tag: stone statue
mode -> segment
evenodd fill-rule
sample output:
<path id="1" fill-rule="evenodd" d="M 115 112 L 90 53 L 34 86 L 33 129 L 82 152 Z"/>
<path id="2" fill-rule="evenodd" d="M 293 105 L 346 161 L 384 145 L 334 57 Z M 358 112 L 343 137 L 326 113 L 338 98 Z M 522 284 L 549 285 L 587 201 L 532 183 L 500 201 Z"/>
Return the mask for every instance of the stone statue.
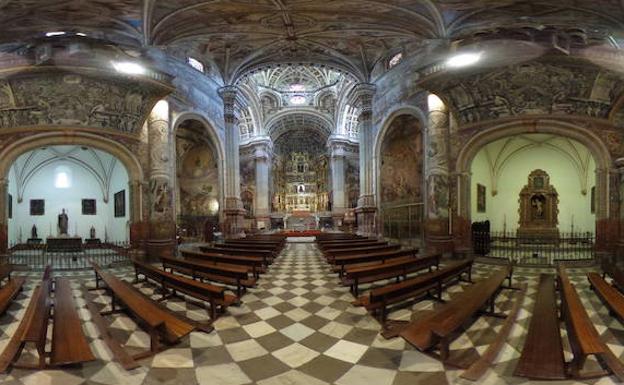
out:
<path id="1" fill-rule="evenodd" d="M 62 209 L 62 213 L 58 215 L 58 226 L 59 234 L 62 235 L 68 235 L 68 215 L 66 214 L 65 209 Z"/>
<path id="2" fill-rule="evenodd" d="M 37 227 L 34 223 L 31 229 L 31 238 L 34 239 L 38 239 Z"/>
<path id="3" fill-rule="evenodd" d="M 96 231 L 93 225 L 90 229 L 90 239 L 95 239 L 96 237 Z"/>

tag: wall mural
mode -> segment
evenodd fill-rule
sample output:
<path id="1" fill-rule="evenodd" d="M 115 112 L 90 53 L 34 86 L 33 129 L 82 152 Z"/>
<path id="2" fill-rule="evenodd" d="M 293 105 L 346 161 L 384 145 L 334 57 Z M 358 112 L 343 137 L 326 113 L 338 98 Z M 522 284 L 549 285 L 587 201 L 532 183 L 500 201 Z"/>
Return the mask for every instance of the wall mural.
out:
<path id="1" fill-rule="evenodd" d="M 77 126 L 110 128 L 127 133 L 136 133 L 140 129 L 144 119 L 155 101 L 162 95 L 162 91 L 153 86 L 131 82 L 116 82 L 111 79 L 104 81 L 95 78 L 73 74 L 46 73 L 45 76 L 31 77 L 22 77 L 0 82 L 0 129 L 23 126 L 54 125 Z"/>
<path id="2" fill-rule="evenodd" d="M 583 115 L 599 118 L 607 118 L 614 103 L 622 92 L 624 87 L 619 76 L 592 66 L 582 66 L 569 67 L 539 62 L 532 62 L 508 67 L 495 72 L 462 78 L 445 78 L 445 84 L 431 85 L 442 93 L 449 96 L 449 102 L 453 107 L 461 124 L 524 114 L 562 114 Z"/>
<path id="3" fill-rule="evenodd" d="M 394 119 L 382 144 L 381 151 L 380 185 L 381 191 L 380 197 L 382 205 L 422 202 L 422 183 L 423 155 L 422 134 L 416 119 L 411 116 L 404 115 Z"/>
<path id="4" fill-rule="evenodd" d="M 255 161 L 253 158 L 247 158 L 245 159 L 241 159 L 240 164 L 240 187 L 242 204 L 246 212 L 245 216 L 250 217 L 253 215 L 255 192 L 256 188 Z"/>
<path id="5" fill-rule="evenodd" d="M 218 214 L 219 205 L 218 201 L 219 183 L 217 163 L 210 148 L 206 146 L 197 146 L 187 152 L 181 160 L 181 170 L 179 176 L 181 215 L 209 216 Z"/>
<path id="6" fill-rule="evenodd" d="M 355 158 L 353 159 L 351 158 L 347 160 L 346 168 L 345 181 L 345 185 L 347 197 L 347 201 L 346 203 L 348 208 L 353 208 L 357 207 L 357 204 L 360 193 L 359 168 L 359 159 Z"/>

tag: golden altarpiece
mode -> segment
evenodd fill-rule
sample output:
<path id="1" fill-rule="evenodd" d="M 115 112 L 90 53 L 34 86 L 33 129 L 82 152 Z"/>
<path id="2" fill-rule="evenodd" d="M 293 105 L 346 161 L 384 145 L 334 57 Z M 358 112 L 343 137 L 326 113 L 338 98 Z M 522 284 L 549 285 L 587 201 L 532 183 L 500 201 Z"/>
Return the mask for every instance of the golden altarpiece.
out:
<path id="1" fill-rule="evenodd" d="M 309 153 L 301 152 L 291 152 L 286 162 L 282 178 L 278 177 L 281 182 L 276 202 L 274 205 L 277 210 L 288 213 L 299 212 L 307 212 L 311 213 L 326 210 L 328 198 L 327 188 L 325 181 L 327 177 L 327 164 L 326 159 L 312 159 Z"/>
<path id="2" fill-rule="evenodd" d="M 528 184 L 524 186 L 520 193 L 519 201 L 520 205 L 519 212 L 519 227 L 517 231 L 517 237 L 527 239 L 543 240 L 546 242 L 558 241 L 559 237 L 558 222 L 558 204 L 559 202 L 557 190 L 550 184 L 550 177 L 545 171 L 538 169 L 530 173 L 528 179 Z"/>

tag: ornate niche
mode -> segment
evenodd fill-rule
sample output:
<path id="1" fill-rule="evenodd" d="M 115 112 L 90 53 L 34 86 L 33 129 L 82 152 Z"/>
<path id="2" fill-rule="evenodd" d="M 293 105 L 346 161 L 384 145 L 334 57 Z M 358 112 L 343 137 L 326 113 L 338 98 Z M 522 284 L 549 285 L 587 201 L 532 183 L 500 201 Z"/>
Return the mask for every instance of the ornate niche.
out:
<path id="1" fill-rule="evenodd" d="M 521 189 L 519 201 L 520 205 L 519 212 L 519 226 L 517 233 L 517 238 L 533 238 L 546 241 L 559 240 L 558 219 L 558 194 L 555 188 L 550 184 L 549 175 L 543 170 L 537 169 L 530 173 L 528 179 L 528 184 Z"/>

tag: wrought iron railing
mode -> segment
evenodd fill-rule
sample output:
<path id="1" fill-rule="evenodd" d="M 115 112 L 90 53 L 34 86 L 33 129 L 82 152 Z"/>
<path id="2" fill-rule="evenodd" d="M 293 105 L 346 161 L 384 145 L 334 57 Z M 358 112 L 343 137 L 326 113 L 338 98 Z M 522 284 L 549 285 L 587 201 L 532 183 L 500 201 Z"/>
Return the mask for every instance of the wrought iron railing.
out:
<path id="1" fill-rule="evenodd" d="M 475 254 L 495 258 L 510 260 L 520 264 L 553 265 L 560 261 L 594 261 L 594 235 L 590 232 L 560 233 L 559 238 L 521 237 L 517 237 L 514 232 L 473 232 L 473 249 Z"/>
<path id="2" fill-rule="evenodd" d="M 399 240 L 409 240 L 421 242 L 423 235 L 423 213 L 424 203 L 411 203 L 407 204 L 395 205 L 382 207 L 380 212 L 383 235 L 387 238 Z"/>
<path id="3" fill-rule="evenodd" d="M 60 270 L 70 270 L 85 269 L 90 267 L 90 259 L 103 266 L 108 266 L 128 262 L 130 249 L 128 242 L 104 242 L 96 244 L 83 244 L 81 248 L 72 250 L 47 252 L 45 244 L 28 244 L 20 243 L 11 245 L 8 250 L 7 262 L 24 268 L 30 270 L 38 270 L 43 269 L 48 265 Z"/>

